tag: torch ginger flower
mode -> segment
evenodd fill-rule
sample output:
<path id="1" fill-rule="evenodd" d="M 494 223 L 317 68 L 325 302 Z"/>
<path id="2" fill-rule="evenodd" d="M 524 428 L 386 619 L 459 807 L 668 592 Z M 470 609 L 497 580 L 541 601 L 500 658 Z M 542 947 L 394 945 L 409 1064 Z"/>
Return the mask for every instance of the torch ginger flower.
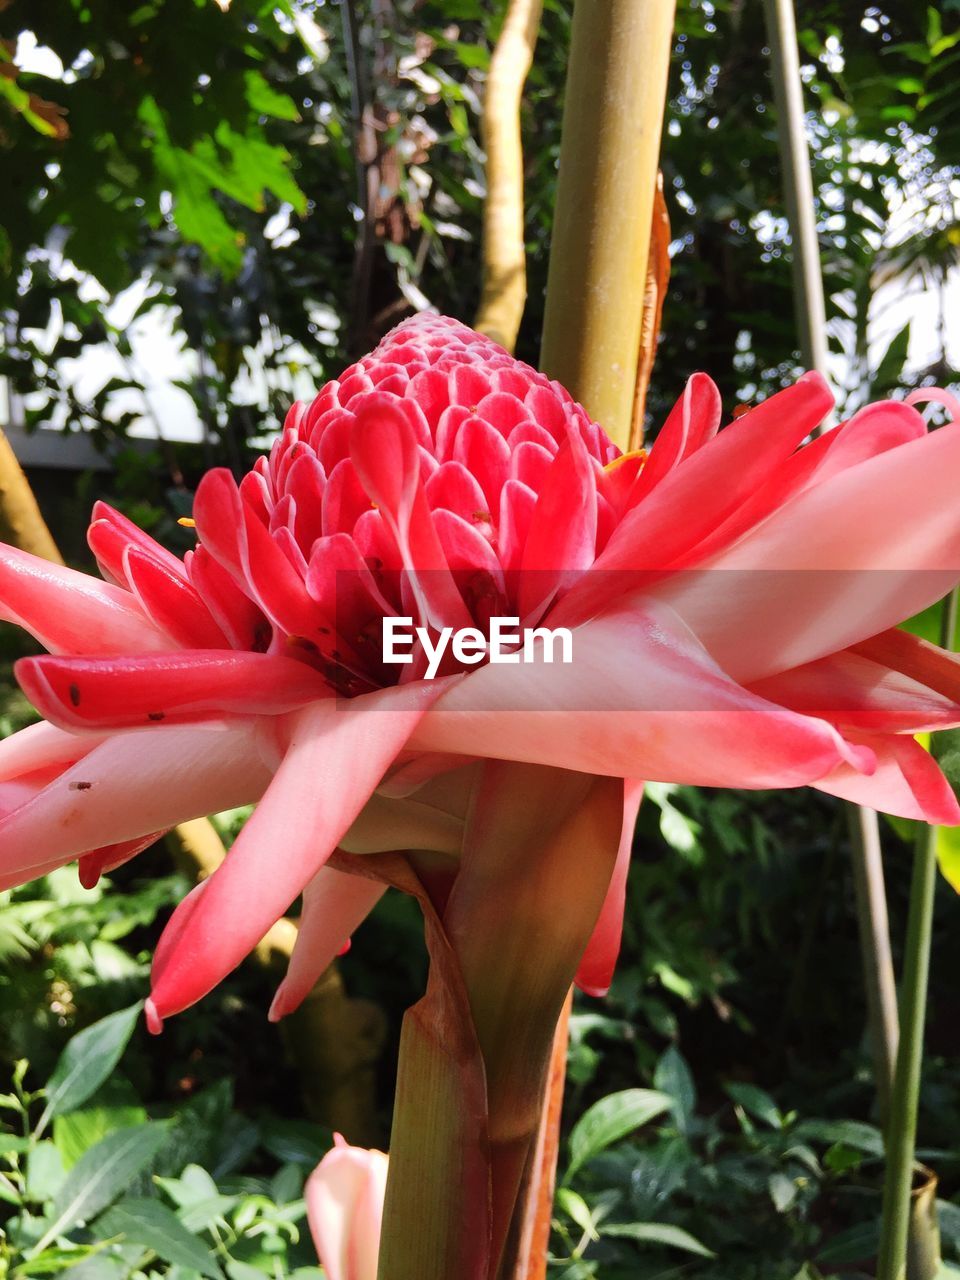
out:
<path id="1" fill-rule="evenodd" d="M 490 1216 L 473 1233 L 496 1260 L 520 1182 L 552 1028 L 573 972 L 591 993 L 606 989 L 617 953 L 632 828 L 643 779 L 750 788 L 810 786 L 905 817 L 960 822 L 955 796 L 913 733 L 960 723 L 960 665 L 955 657 L 893 628 L 943 595 L 960 577 L 959 424 L 929 434 L 909 403 L 872 404 L 836 429 L 803 444 L 833 405 L 823 379 L 810 373 L 723 429 L 715 385 L 695 374 L 648 454 L 623 454 L 561 387 L 456 322 L 428 314 L 400 324 L 375 351 L 290 414 L 280 439 L 239 485 L 221 468 L 202 479 L 194 505 L 198 545 L 180 561 L 103 503 L 96 508 L 89 539 L 107 583 L 0 547 L 2 615 L 31 631 L 51 653 L 17 663 L 17 679 L 46 721 L 0 743 L 0 885 L 18 884 L 78 856 L 84 883 L 124 861 L 178 821 L 260 800 L 224 864 L 178 906 L 156 950 L 150 1026 L 206 995 L 303 894 L 300 937 L 271 1016 L 292 1010 L 390 883 L 417 894 L 461 1018 L 451 1042 L 460 1062 L 483 1058 L 471 1086 L 478 1148 L 494 1154 L 461 1168 L 463 1204 Z M 573 631 L 573 663 L 462 667 L 448 657 L 435 680 L 425 680 L 422 652 L 409 667 L 383 664 L 382 618 L 400 615 L 428 628 L 487 626 L 492 615 Z"/>

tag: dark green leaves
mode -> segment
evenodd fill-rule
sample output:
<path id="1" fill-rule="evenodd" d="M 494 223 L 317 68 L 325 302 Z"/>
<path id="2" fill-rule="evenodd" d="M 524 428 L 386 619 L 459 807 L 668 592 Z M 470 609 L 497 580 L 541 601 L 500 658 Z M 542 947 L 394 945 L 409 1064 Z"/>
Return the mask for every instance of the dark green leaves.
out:
<path id="1" fill-rule="evenodd" d="M 152 1162 L 167 1137 L 167 1125 L 162 1123 L 149 1123 L 115 1131 L 89 1149 L 72 1168 L 55 1195 L 49 1217 L 49 1225 L 40 1240 L 29 1253 L 40 1253 L 46 1246 L 78 1224 L 91 1220 L 121 1195 L 129 1186 L 132 1180 Z"/>
<path id="2" fill-rule="evenodd" d="M 564 1181 L 569 1181 L 584 1163 L 649 1121 L 671 1109 L 672 1100 L 666 1093 L 645 1089 L 628 1089 L 607 1096 L 596 1103 L 579 1119 L 570 1136 L 570 1161 Z"/>
<path id="3" fill-rule="evenodd" d="M 107 1080 L 119 1061 L 136 1024 L 143 1004 L 139 1003 L 110 1015 L 75 1035 L 64 1050 L 47 1084 L 47 1104 L 35 1131 L 38 1138 L 51 1119 L 80 1107 Z"/>
<path id="4" fill-rule="evenodd" d="M 188 1268 L 214 1280 L 222 1276 L 222 1271 L 208 1248 L 199 1238 L 186 1228 L 174 1212 L 159 1200 L 142 1198 L 121 1201 L 102 1215 L 98 1223 L 98 1233 L 105 1238 L 119 1236 L 133 1243 L 142 1245 L 152 1250 L 166 1262 Z"/>

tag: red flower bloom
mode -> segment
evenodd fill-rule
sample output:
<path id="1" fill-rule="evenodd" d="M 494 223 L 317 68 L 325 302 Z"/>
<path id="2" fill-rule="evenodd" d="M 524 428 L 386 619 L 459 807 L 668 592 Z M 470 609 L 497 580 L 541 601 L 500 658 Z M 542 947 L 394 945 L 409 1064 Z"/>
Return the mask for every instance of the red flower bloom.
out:
<path id="1" fill-rule="evenodd" d="M 615 956 L 638 778 L 738 787 L 812 786 L 904 815 L 953 824 L 960 811 L 940 771 L 910 734 L 960 722 L 960 668 L 955 657 L 891 628 L 941 596 L 960 576 L 960 531 L 953 491 L 960 463 L 960 425 L 927 435 L 918 412 L 904 403 L 873 404 L 837 429 L 799 448 L 832 405 L 823 380 L 810 374 L 717 433 L 721 406 L 713 383 L 695 375 L 647 457 L 620 453 L 562 388 L 452 320 L 426 315 L 398 326 L 375 351 L 290 415 L 280 440 L 238 487 L 225 469 L 207 474 L 196 493 L 197 549 L 180 561 L 103 503 L 96 508 L 89 539 L 108 583 L 0 547 L 0 608 L 39 638 L 53 655 L 21 660 L 16 675 L 47 721 L 0 743 L 0 885 L 23 882 L 79 855 L 85 883 L 127 859 L 176 822 L 261 799 L 224 865 L 178 907 L 156 951 L 152 1025 L 209 992 L 303 892 L 302 936 L 273 1012 L 292 1009 L 384 889 L 348 857 L 399 849 L 425 851 L 420 871 L 449 885 L 477 814 L 470 802 L 483 761 L 505 760 L 623 781 L 618 865 L 580 976 L 589 991 L 605 988 Z M 422 646 L 408 667 L 383 663 L 381 620 L 394 614 L 429 628 L 479 626 L 499 615 L 573 631 L 573 664 L 464 666 L 448 656 L 437 680 L 426 681 Z"/>

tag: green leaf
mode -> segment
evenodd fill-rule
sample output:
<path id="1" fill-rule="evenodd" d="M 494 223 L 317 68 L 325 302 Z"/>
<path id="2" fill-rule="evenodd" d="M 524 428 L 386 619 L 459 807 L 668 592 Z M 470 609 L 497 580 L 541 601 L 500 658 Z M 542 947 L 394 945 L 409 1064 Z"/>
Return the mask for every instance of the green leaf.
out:
<path id="1" fill-rule="evenodd" d="M 236 1260 L 229 1260 L 226 1265 L 227 1274 L 231 1280 L 264 1280 L 264 1273 L 260 1270 L 251 1266 L 244 1262 Z"/>
<path id="2" fill-rule="evenodd" d="M 871 383 L 871 394 L 879 395 L 900 381 L 907 358 L 910 339 L 911 322 L 909 320 L 893 337 L 881 359 Z"/>
<path id="3" fill-rule="evenodd" d="M 52 1221 L 41 1239 L 28 1253 L 28 1257 L 35 1256 L 54 1240 L 80 1223 L 91 1220 L 127 1189 L 133 1178 L 149 1165 L 166 1139 L 168 1128 L 165 1123 L 154 1122 L 113 1132 L 87 1151 L 73 1167 L 56 1193 L 51 1213 Z"/>
<path id="4" fill-rule="evenodd" d="M 841 1143 L 872 1156 L 883 1156 L 883 1140 L 880 1131 L 874 1126 L 862 1122 L 845 1120 L 835 1121 L 809 1120 L 798 1125 L 794 1131 L 794 1136 L 799 1140 L 807 1139 L 830 1144 Z"/>
<path id="5" fill-rule="evenodd" d="M 627 1238 L 640 1242 L 665 1245 L 704 1257 L 711 1258 L 717 1255 L 685 1230 L 671 1224 L 649 1223 L 627 1223 L 625 1224 L 608 1224 L 602 1229 L 605 1235 Z"/>
<path id="6" fill-rule="evenodd" d="M 240 1197 L 223 1195 L 208 1172 L 200 1166 L 192 1164 L 186 1167 L 180 1179 L 156 1177 L 155 1181 L 175 1202 L 180 1211 L 178 1217 L 190 1231 L 206 1230 L 222 1220 L 239 1202 Z"/>
<path id="7" fill-rule="evenodd" d="M 796 1200 L 799 1190 L 797 1182 L 782 1172 L 776 1170 L 768 1180 L 768 1189 L 776 1211 L 781 1214 L 790 1209 Z"/>
<path id="8" fill-rule="evenodd" d="M 74 1280 L 125 1280 L 130 1268 L 120 1260 L 107 1256 L 101 1252 L 92 1254 L 60 1273 L 65 1279 Z"/>
<path id="9" fill-rule="evenodd" d="M 952 827 L 938 827 L 936 834 L 936 855 L 940 871 L 947 881 L 956 892 L 960 893 L 960 828 Z"/>
<path id="10" fill-rule="evenodd" d="M 121 1236 L 132 1243 L 141 1245 L 152 1250 L 166 1262 L 190 1268 L 204 1276 L 216 1278 L 222 1277 L 222 1271 L 205 1243 L 185 1227 L 170 1208 L 157 1199 L 137 1198 L 120 1201 L 100 1217 L 97 1224 L 98 1235 L 105 1237 Z"/>
<path id="11" fill-rule="evenodd" d="M 564 1181 L 568 1183 L 584 1163 L 650 1120 L 672 1108 L 673 1100 L 665 1093 L 654 1090 L 628 1089 L 610 1095 L 598 1101 L 580 1118 L 570 1135 L 570 1149 L 571 1157 Z"/>
<path id="12" fill-rule="evenodd" d="M 30 1199 L 42 1202 L 53 1198 L 64 1181 L 65 1171 L 61 1154 L 52 1142 L 45 1140 L 36 1143 L 28 1153 L 26 1175 L 26 1190 Z"/>
<path id="13" fill-rule="evenodd" d="M 573 1222 L 585 1233 L 590 1240 L 597 1241 L 599 1237 L 594 1218 L 589 1206 L 580 1194 L 567 1187 L 561 1187 L 557 1189 L 555 1198 L 557 1206 L 570 1217 Z"/>
<path id="14" fill-rule="evenodd" d="M 725 1085 L 725 1090 L 734 1102 L 755 1118 L 775 1129 L 783 1128 L 783 1119 L 773 1099 L 763 1090 L 751 1084 L 734 1082 Z"/>
<path id="15" fill-rule="evenodd" d="M 246 92 L 247 100 L 252 110 L 259 114 L 289 121 L 298 121 L 300 117 L 295 103 L 291 97 L 275 90 L 258 70 L 248 69 L 245 73 Z"/>
<path id="16" fill-rule="evenodd" d="M 696 1102 L 696 1090 L 690 1070 L 684 1058 L 674 1046 L 670 1046 L 661 1057 L 656 1068 L 653 1081 L 656 1089 L 666 1094 L 671 1098 L 674 1117 L 680 1131 L 686 1133 L 693 1118 Z"/>
<path id="17" fill-rule="evenodd" d="M 843 1174 L 860 1167 L 863 1162 L 863 1153 L 842 1142 L 838 1142 L 829 1147 L 823 1158 L 823 1163 L 826 1168 L 835 1173 Z"/>
<path id="18" fill-rule="evenodd" d="M 35 1136 L 40 1136 L 51 1119 L 58 1115 L 77 1109 L 107 1080 L 119 1061 L 137 1022 L 142 1006 L 142 1001 L 130 1007 L 109 1015 L 73 1036 L 61 1055 L 48 1082 L 46 1107 L 36 1127 Z"/>
<path id="19" fill-rule="evenodd" d="M 867 1260 L 875 1256 L 879 1245 L 879 1224 L 875 1222 L 860 1223 L 839 1233 L 823 1247 L 817 1255 L 817 1262 L 834 1266 L 842 1266 Z"/>
<path id="20" fill-rule="evenodd" d="M 113 1106 L 106 1105 L 86 1108 L 55 1118 L 53 1130 L 54 1141 L 63 1158 L 65 1167 L 69 1169 L 82 1156 L 84 1152 L 110 1133 L 122 1128 L 145 1124 L 148 1119 L 146 1110 L 139 1105 Z"/>

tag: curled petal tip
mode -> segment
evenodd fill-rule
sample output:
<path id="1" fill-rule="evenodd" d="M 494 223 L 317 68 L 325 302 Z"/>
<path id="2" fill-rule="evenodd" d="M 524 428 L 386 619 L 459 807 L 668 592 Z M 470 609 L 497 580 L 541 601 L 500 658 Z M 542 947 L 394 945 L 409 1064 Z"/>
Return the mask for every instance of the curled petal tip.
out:
<path id="1" fill-rule="evenodd" d="M 593 998 L 603 998 L 609 993 L 610 987 L 609 983 L 602 985 L 595 985 L 585 982 L 578 978 L 576 982 L 576 987 L 586 995 Z"/>
<path id="2" fill-rule="evenodd" d="M 937 387 L 916 388 L 905 397 L 905 404 L 915 407 L 919 404 L 930 403 L 938 404 L 947 410 L 954 422 L 960 421 L 960 400 L 947 390 Z"/>
<path id="3" fill-rule="evenodd" d="M 878 765 L 877 755 L 873 749 L 864 744 L 853 744 L 846 741 L 846 757 L 849 763 L 860 773 L 866 776 L 871 776 L 876 772 Z"/>
<path id="4" fill-rule="evenodd" d="M 268 1021 L 272 1023 L 277 1023 L 283 1019 L 288 1013 L 292 1011 L 285 992 L 285 983 L 281 983 L 275 994 L 268 1013 Z"/>
<path id="5" fill-rule="evenodd" d="M 145 1018 L 148 1030 L 151 1035 L 159 1035 L 163 1029 L 163 1020 L 158 1011 L 152 998 L 148 998 L 144 1007 Z"/>
<path id="6" fill-rule="evenodd" d="M 92 890 L 97 886 L 101 875 L 101 867 L 96 860 L 80 857 L 78 864 L 78 878 L 83 889 Z"/>

